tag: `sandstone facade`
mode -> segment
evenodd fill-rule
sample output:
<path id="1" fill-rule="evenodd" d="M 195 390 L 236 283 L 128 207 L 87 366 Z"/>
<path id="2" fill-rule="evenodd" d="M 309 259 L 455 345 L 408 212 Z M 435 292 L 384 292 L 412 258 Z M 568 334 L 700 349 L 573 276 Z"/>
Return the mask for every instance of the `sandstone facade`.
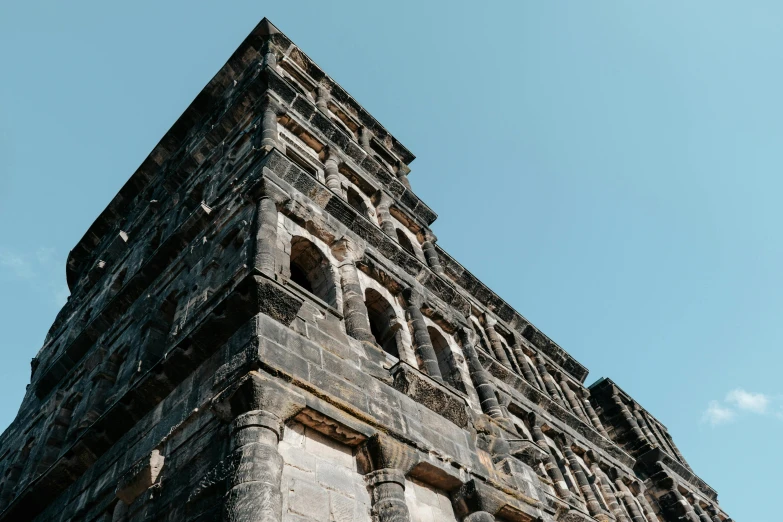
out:
<path id="1" fill-rule="evenodd" d="M 0 520 L 171 521 L 506 521 L 727 522 L 715 492 L 692 471 L 662 424 L 608 378 L 585 388 L 587 370 L 440 248 L 430 227 L 437 215 L 412 192 L 407 176 L 414 156 L 266 19 L 257 26 L 166 135 L 70 253 L 66 272 L 71 294 L 32 364 L 32 379 L 17 418 L 0 439 Z"/>

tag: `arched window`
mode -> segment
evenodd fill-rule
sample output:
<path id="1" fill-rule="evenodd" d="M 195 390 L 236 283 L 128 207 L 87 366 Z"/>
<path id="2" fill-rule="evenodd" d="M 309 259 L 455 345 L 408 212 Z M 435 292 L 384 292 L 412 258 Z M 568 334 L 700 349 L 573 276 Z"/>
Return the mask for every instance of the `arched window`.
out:
<path id="1" fill-rule="evenodd" d="M 357 191 L 349 187 L 346 191 L 346 196 L 348 203 L 362 215 L 366 217 L 368 214 L 368 208 L 363 198 L 359 195 Z"/>
<path id="2" fill-rule="evenodd" d="M 455 388 L 459 388 L 460 379 L 458 377 L 458 371 L 455 366 L 451 348 L 448 343 L 439 330 L 430 326 L 428 332 L 436 355 L 439 368 L 444 381 Z"/>
<path id="3" fill-rule="evenodd" d="M 399 229 L 395 229 L 399 244 L 402 248 L 412 256 L 416 257 L 415 251 L 413 247 L 412 243 L 405 233 Z"/>
<path id="4" fill-rule="evenodd" d="M 396 334 L 400 326 L 395 311 L 385 298 L 378 292 L 371 288 L 366 290 L 365 295 L 365 304 L 367 308 L 371 331 L 378 345 L 387 353 L 399 359 L 399 356 Z"/>
<path id="5" fill-rule="evenodd" d="M 291 243 L 290 268 L 291 280 L 298 285 L 323 301 L 330 306 L 336 306 L 336 290 L 330 265 L 328 260 L 317 246 L 306 238 L 299 236 L 295 236 Z"/>

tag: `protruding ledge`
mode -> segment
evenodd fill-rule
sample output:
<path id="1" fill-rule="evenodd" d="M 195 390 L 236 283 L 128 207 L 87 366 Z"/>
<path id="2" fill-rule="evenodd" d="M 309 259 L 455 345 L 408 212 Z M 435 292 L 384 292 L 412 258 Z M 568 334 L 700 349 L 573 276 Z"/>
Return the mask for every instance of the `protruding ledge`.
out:
<path id="1" fill-rule="evenodd" d="M 467 412 L 467 404 L 466 400 L 405 362 L 400 361 L 389 370 L 394 380 L 393 384 L 394 388 L 408 396 L 418 403 L 430 409 L 462 428 L 468 427 L 469 418 Z"/>

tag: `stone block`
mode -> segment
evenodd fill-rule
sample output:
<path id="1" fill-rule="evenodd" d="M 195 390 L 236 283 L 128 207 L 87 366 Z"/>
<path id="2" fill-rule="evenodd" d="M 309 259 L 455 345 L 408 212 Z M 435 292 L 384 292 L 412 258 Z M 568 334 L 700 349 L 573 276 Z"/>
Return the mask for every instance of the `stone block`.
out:
<path id="1" fill-rule="evenodd" d="M 307 517 L 318 522 L 329 522 L 330 505 L 329 502 L 329 492 L 318 484 L 299 480 L 292 480 L 289 486 L 288 497 L 288 510 L 296 514 Z"/>
<path id="2" fill-rule="evenodd" d="M 355 499 L 343 495 L 334 491 L 330 491 L 329 495 L 330 505 L 330 522 L 354 522 L 357 509 L 357 503 Z"/>
<path id="3" fill-rule="evenodd" d="M 401 361 L 390 370 L 394 380 L 394 388 L 409 396 L 418 403 L 437 413 L 462 428 L 468 425 L 467 401 L 447 388 L 406 363 Z"/>
<path id="4" fill-rule="evenodd" d="M 354 487 L 354 477 L 359 477 L 353 469 L 338 465 L 332 463 L 318 458 L 316 466 L 317 468 L 316 477 L 319 484 L 328 489 L 338 491 L 347 496 L 352 496 Z"/>
<path id="5" fill-rule="evenodd" d="M 305 449 L 310 454 L 326 462 L 345 468 L 350 469 L 354 469 L 353 456 L 353 449 L 310 428 L 306 428 L 306 434 Z"/>

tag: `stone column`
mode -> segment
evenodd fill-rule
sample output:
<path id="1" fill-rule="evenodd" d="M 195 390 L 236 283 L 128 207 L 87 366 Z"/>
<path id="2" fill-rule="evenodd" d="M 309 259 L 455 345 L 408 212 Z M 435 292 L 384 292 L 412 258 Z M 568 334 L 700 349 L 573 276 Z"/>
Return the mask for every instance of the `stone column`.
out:
<path id="1" fill-rule="evenodd" d="M 468 327 L 462 327 L 459 332 L 462 343 L 463 352 L 467 360 L 471 379 L 476 390 L 482 411 L 487 415 L 495 419 L 503 419 L 503 413 L 497 400 L 495 393 L 495 389 L 491 382 L 491 379 L 488 373 L 481 364 L 476 353 L 473 342 L 474 333 Z"/>
<path id="2" fill-rule="evenodd" d="M 410 522 L 411 518 L 405 500 L 405 476 L 401 471 L 391 468 L 385 468 L 370 473 L 365 477 L 372 491 L 373 512 L 379 522 Z"/>
<path id="3" fill-rule="evenodd" d="M 692 506 L 684 496 L 675 488 L 674 493 L 683 505 L 685 509 L 685 515 L 684 519 L 688 522 L 700 522 L 699 518 Z"/>
<path id="4" fill-rule="evenodd" d="M 579 488 L 585 499 L 589 513 L 593 516 L 600 515 L 602 512 L 600 505 L 597 500 L 581 465 L 580 465 L 576 456 L 571 448 L 571 440 L 564 436 L 561 439 L 562 451 L 577 482 Z"/>
<path id="5" fill-rule="evenodd" d="M 419 292 L 413 288 L 408 288 L 402 293 L 406 304 L 406 314 L 410 329 L 412 333 L 414 348 L 420 367 L 431 377 L 439 382 L 444 383 L 440 370 L 437 359 L 421 309 L 423 302 L 423 298 Z"/>
<path id="6" fill-rule="evenodd" d="M 700 522 L 712 522 L 710 518 L 706 512 L 702 509 L 694 495 L 689 498 L 692 507 L 695 513 L 698 517 Z"/>
<path id="7" fill-rule="evenodd" d="M 396 229 L 395 229 L 390 212 L 390 207 L 393 201 L 391 197 L 384 192 L 381 192 L 380 200 L 377 209 L 381 227 L 384 232 L 395 241 L 397 241 Z"/>
<path id="8" fill-rule="evenodd" d="M 543 360 L 539 355 L 534 355 L 534 361 L 544 383 L 547 392 L 555 403 L 561 406 L 565 406 L 561 398 L 557 389 L 557 385 L 552 377 L 549 373 Z"/>
<path id="9" fill-rule="evenodd" d="M 493 353 L 498 361 L 499 361 L 505 366 L 509 368 L 514 369 L 506 354 L 500 337 L 495 328 L 497 321 L 488 314 L 485 314 L 485 328 Z"/>
<path id="10" fill-rule="evenodd" d="M 719 518 L 717 509 L 713 506 L 712 505 L 708 507 L 709 513 L 711 517 L 711 522 L 721 522 L 720 518 Z"/>
<path id="11" fill-rule="evenodd" d="M 647 522 L 645 519 L 636 503 L 634 495 L 621 479 L 617 478 L 615 481 L 619 494 L 623 501 L 628 512 L 631 516 L 633 522 Z"/>
<path id="12" fill-rule="evenodd" d="M 271 68 L 275 68 L 277 64 L 277 60 L 272 43 L 270 38 L 263 45 L 262 49 L 263 57 L 263 66 Z"/>
<path id="13" fill-rule="evenodd" d="M 630 520 L 626 515 L 625 511 L 621 507 L 617 497 L 612 489 L 610 480 L 601 471 L 598 475 L 594 469 L 593 471 L 596 475 L 596 479 L 599 486 L 603 492 L 605 498 L 609 504 L 609 508 L 614 515 L 617 522 L 629 522 Z"/>
<path id="14" fill-rule="evenodd" d="M 336 194 L 342 194 L 342 190 L 339 173 L 339 166 L 340 158 L 332 146 L 327 149 L 327 157 L 324 165 L 325 175 L 325 185 Z"/>
<path id="15" fill-rule="evenodd" d="M 610 510 L 613 514 L 617 522 L 630 522 L 619 502 L 611 485 L 611 481 L 601 468 L 599 464 L 600 458 L 595 451 L 589 449 L 588 456 L 591 462 L 590 468 L 595 478 L 596 483 L 601 490 Z"/>
<path id="16" fill-rule="evenodd" d="M 654 473 L 650 476 L 658 491 L 656 492 L 657 502 L 663 511 L 665 515 L 670 515 L 679 521 L 690 522 L 700 522 L 698 517 L 690 504 L 680 492 L 678 488 L 677 480 L 670 474 L 662 462 L 657 461 L 653 467 Z"/>
<path id="17" fill-rule="evenodd" d="M 472 513 L 464 518 L 462 522 L 495 522 L 495 517 L 489 513 L 485 511 L 478 511 L 473 513 Z"/>
<path id="18" fill-rule="evenodd" d="M 278 138 L 277 116 L 283 113 L 283 107 L 273 98 L 267 95 L 261 106 L 262 114 L 261 121 L 259 149 L 266 153 L 276 148 L 284 151 L 284 149 Z"/>
<path id="19" fill-rule="evenodd" d="M 282 518 L 282 503 L 281 480 L 284 461 L 277 449 L 285 420 L 295 415 L 305 407 L 305 399 L 294 388 L 290 388 L 273 378 L 257 372 L 251 372 L 236 386 L 220 394 L 213 405 L 219 417 L 230 420 L 230 453 L 227 464 L 233 471 L 228 478 L 228 491 L 224 498 L 222 519 L 226 522 L 280 522 Z"/>
<path id="20" fill-rule="evenodd" d="M 372 136 L 371 132 L 365 127 L 361 127 L 359 135 L 359 143 L 361 148 L 369 155 L 375 154 L 370 145 L 371 136 Z"/>
<path id="21" fill-rule="evenodd" d="M 538 383 L 536 379 L 534 371 L 527 359 L 521 347 L 517 338 L 515 337 L 513 347 L 512 345 L 512 350 L 523 375 L 526 380 L 535 387 L 538 388 Z"/>
<path id="22" fill-rule="evenodd" d="M 639 426 L 635 418 L 631 413 L 620 396 L 619 390 L 614 385 L 612 388 L 612 400 L 618 408 L 622 417 L 628 425 L 633 435 L 636 439 L 639 445 L 643 445 L 650 446 L 650 443 Z"/>
<path id="23" fill-rule="evenodd" d="M 593 426 L 597 429 L 598 432 L 606 438 L 610 439 L 608 433 L 599 418 L 597 414 L 590 401 L 590 391 L 582 387 L 581 392 L 581 397 L 586 410 L 589 417 Z"/>
<path id="24" fill-rule="evenodd" d="M 441 264 L 436 250 L 433 244 L 434 238 L 428 236 L 422 244 L 422 248 L 426 259 L 429 266 L 433 272 L 439 275 L 444 275 L 444 270 Z"/>
<path id="25" fill-rule="evenodd" d="M 341 280 L 341 285 L 343 296 L 343 313 L 346 331 L 348 335 L 360 341 L 377 344 L 371 331 L 369 321 L 368 314 L 359 280 L 358 270 L 355 264 L 356 260 L 361 256 L 361 250 L 355 242 L 346 237 L 337 242 L 332 248 L 334 255 L 339 260 L 338 269 Z"/>
<path id="26" fill-rule="evenodd" d="M 283 459 L 277 450 L 282 428 L 280 420 L 275 415 L 259 410 L 251 410 L 236 417 L 231 424 L 231 437 L 232 459 L 237 462 L 237 469 L 229 479 L 229 490 L 225 497 L 223 521 L 280 521 L 282 513 L 281 480 L 283 465 Z"/>
<path id="27" fill-rule="evenodd" d="M 406 175 L 410 172 L 410 168 L 399 159 L 396 165 L 396 172 L 395 174 L 399 182 L 408 189 L 412 189 L 410 183 Z"/>
<path id="28" fill-rule="evenodd" d="M 414 451 L 388 436 L 379 433 L 368 439 L 363 449 L 370 472 L 364 477 L 371 489 L 371 495 L 373 520 L 380 522 L 411 522 L 411 517 L 405 499 L 405 475 L 412 468 L 416 461 L 416 455 Z"/>
<path id="29" fill-rule="evenodd" d="M 328 115 L 328 102 L 330 98 L 330 93 L 328 88 L 324 84 L 319 84 L 317 88 L 316 105 L 317 109 L 323 113 Z"/>
<path id="30" fill-rule="evenodd" d="M 634 483 L 639 491 L 638 495 L 636 496 L 637 502 L 641 505 L 644 515 L 649 522 L 657 522 L 658 519 L 652 507 L 645 496 L 645 492 L 644 488 L 639 481 L 635 481 Z"/>
<path id="31" fill-rule="evenodd" d="M 548 456 L 544 463 L 545 470 L 553 483 L 556 493 L 562 499 L 570 499 L 572 494 L 569 489 L 555 458 L 550 451 L 549 446 L 541 429 L 541 423 L 536 414 L 531 412 L 528 416 L 531 434 L 535 443 L 541 448 L 546 451 Z"/>
<path id="32" fill-rule="evenodd" d="M 637 423 L 640 427 L 646 438 L 651 442 L 656 440 L 655 437 L 650 429 L 644 416 L 638 405 L 634 403 L 632 410 L 635 419 Z"/>
<path id="33" fill-rule="evenodd" d="M 278 216 L 276 204 L 275 200 L 271 197 L 265 195 L 260 198 L 256 204 L 255 241 L 253 267 L 255 271 L 274 277 L 276 270 L 277 234 Z"/>
<path id="34" fill-rule="evenodd" d="M 587 425 L 589 426 L 592 424 L 583 411 L 574 391 L 571 388 L 567 380 L 562 372 L 558 372 L 557 376 L 559 380 L 561 389 L 574 414 Z"/>

